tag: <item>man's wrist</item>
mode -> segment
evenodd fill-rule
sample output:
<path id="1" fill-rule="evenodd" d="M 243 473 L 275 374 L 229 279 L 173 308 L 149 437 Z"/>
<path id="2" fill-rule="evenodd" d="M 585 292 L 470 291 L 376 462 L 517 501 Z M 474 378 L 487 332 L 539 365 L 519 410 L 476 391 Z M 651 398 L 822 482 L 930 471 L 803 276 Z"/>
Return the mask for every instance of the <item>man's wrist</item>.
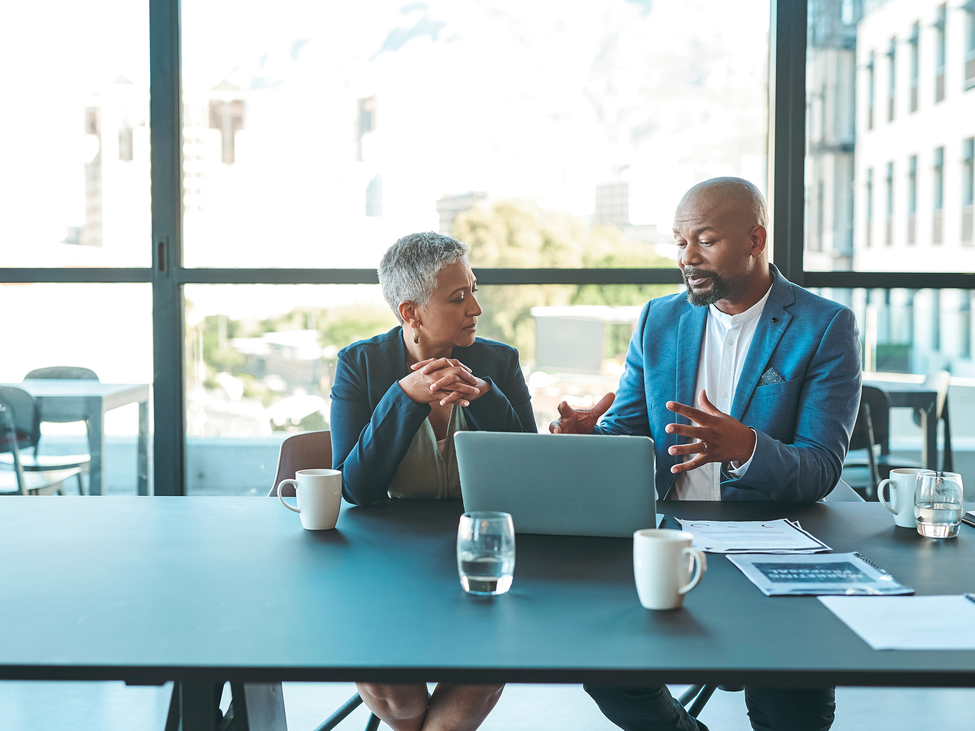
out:
<path id="1" fill-rule="evenodd" d="M 723 469 L 734 477 L 738 478 L 742 477 L 750 465 L 757 448 L 757 434 L 754 429 L 748 427 L 753 439 L 752 446 L 747 458 L 744 461 L 740 460 L 731 460 L 723 464 Z"/>

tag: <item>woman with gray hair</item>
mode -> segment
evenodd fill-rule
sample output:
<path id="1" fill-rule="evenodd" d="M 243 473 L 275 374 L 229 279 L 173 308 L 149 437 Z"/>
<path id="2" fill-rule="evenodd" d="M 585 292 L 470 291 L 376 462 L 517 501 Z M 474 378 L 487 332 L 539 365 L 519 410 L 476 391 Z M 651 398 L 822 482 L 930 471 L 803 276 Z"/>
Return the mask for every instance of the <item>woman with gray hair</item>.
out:
<path id="1" fill-rule="evenodd" d="M 352 504 L 367 505 L 383 498 L 442 499 L 461 497 L 453 434 L 465 430 L 537 432 L 530 397 L 514 347 L 476 337 L 476 319 L 482 313 L 475 296 L 476 281 L 466 257 L 471 247 L 450 237 L 430 232 L 404 236 L 385 253 L 378 271 L 383 294 L 401 324 L 388 332 L 340 350 L 331 397 L 331 427 L 334 467 L 343 472 L 343 495 Z M 498 702 L 503 685 L 470 686 L 440 683 L 430 696 L 425 685 L 356 684 L 364 703 L 394 731 L 475 730 Z"/>

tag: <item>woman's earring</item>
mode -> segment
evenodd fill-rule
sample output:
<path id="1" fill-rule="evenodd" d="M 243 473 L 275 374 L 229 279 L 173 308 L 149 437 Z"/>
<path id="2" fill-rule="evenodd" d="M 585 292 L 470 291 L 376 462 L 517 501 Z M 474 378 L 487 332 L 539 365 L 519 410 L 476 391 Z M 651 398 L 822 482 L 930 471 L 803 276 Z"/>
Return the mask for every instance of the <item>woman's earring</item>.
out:
<path id="1" fill-rule="evenodd" d="M 414 329 L 414 333 L 413 342 L 418 345 L 419 339 L 419 325 L 417 325 Z"/>

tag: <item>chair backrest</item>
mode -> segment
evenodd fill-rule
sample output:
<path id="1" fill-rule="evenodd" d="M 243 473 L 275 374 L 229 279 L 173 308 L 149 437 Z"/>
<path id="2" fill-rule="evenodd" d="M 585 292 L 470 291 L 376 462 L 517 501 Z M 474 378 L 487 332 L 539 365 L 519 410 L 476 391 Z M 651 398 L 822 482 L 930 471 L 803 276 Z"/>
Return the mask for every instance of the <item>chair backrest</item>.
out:
<path id="1" fill-rule="evenodd" d="M 99 380 L 97 374 L 92 370 L 84 367 L 64 366 L 52 366 L 32 370 L 25 376 L 24 380 L 44 379 Z"/>
<path id="2" fill-rule="evenodd" d="M 874 443 L 880 447 L 880 455 L 889 455 L 889 439 L 890 429 L 889 425 L 890 413 L 890 406 L 889 395 L 880 388 L 864 385 L 861 388 L 861 406 L 865 404 L 869 407 L 870 423 L 872 427 Z"/>
<path id="3" fill-rule="evenodd" d="M 40 438 L 40 413 L 35 399 L 27 392 L 22 389 L 14 387 L 0 387 L 0 407 L 4 408 L 0 416 L 0 453 L 12 451 L 14 443 L 19 450 L 34 447 Z M 11 427 L 14 431 L 15 437 L 10 433 Z"/>
<path id="4" fill-rule="evenodd" d="M 853 429 L 850 437 L 849 450 L 853 450 L 873 449 L 876 443 L 872 423 L 871 410 L 869 404 L 861 400 Z"/>
<path id="5" fill-rule="evenodd" d="M 297 470 L 306 469 L 332 469 L 332 452 L 330 431 L 316 431 L 297 434 L 289 437 L 281 443 L 275 478 L 268 496 L 272 497 L 276 496 L 276 488 L 280 481 L 294 478 Z M 292 486 L 287 486 L 283 491 L 284 496 L 294 496 L 295 492 Z"/>
<path id="6" fill-rule="evenodd" d="M 100 380 L 93 370 L 83 367 L 65 366 L 54 366 L 31 370 L 23 380 L 44 379 Z M 86 420 L 79 414 L 66 414 L 61 416 L 48 416 L 45 421 L 53 423 L 68 423 Z"/>
<path id="7" fill-rule="evenodd" d="M 854 489 L 841 478 L 834 488 L 827 496 L 822 499 L 822 502 L 832 503 L 833 502 L 866 502 L 863 498 L 853 490 Z"/>

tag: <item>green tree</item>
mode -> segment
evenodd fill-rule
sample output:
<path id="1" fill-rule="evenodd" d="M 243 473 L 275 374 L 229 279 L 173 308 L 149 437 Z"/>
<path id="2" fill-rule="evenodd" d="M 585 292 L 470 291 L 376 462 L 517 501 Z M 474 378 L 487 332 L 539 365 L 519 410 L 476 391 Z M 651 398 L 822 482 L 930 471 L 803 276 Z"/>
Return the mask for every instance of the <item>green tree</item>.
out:
<path id="1" fill-rule="evenodd" d="M 533 203 L 522 201 L 502 201 L 489 206 L 477 206 L 459 215 L 454 222 L 451 235 L 472 246 L 471 262 L 476 272 L 479 267 L 502 268 L 672 268 L 673 261 L 657 255 L 651 244 L 627 238 L 618 227 L 611 225 L 592 226 L 583 220 L 563 212 L 543 209 Z M 484 313 L 479 321 L 479 335 L 504 342 L 518 348 L 524 362 L 534 360 L 535 342 L 534 320 L 530 313 L 531 307 L 579 305 L 640 305 L 653 297 L 674 292 L 673 285 L 511 285 L 482 287 L 478 297 Z"/>

